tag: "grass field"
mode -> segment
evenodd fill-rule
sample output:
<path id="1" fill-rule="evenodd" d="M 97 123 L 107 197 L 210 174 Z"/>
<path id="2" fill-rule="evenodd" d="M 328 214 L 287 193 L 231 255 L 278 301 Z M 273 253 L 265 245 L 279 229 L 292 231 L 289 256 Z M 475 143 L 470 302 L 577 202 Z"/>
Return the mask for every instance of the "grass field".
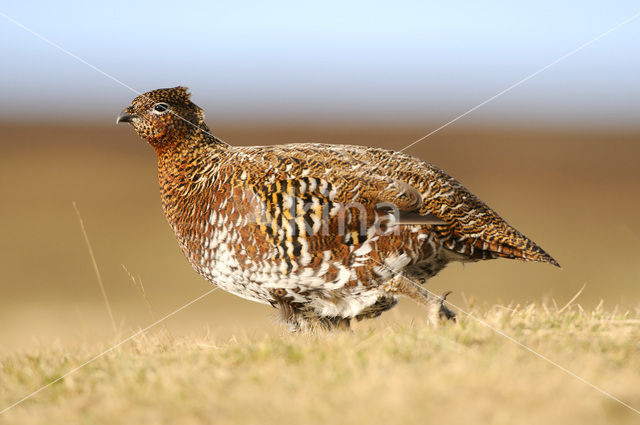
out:
<path id="1" fill-rule="evenodd" d="M 640 416 L 495 332 L 475 319 L 461 314 L 460 322 L 435 329 L 418 322 L 381 326 L 372 321 L 359 324 L 353 332 L 307 334 L 245 335 L 223 340 L 204 330 L 192 336 L 175 337 L 165 329 L 150 331 L 86 366 L 0 416 L 0 422 L 10 424 L 129 424 L 133 423 L 166 424 L 223 423 L 254 424 L 410 424 L 438 423 L 457 424 L 538 424 L 546 422 L 570 424 L 638 424 Z M 523 307 L 471 308 L 472 314 L 635 407 L 640 408 L 640 312 L 608 312 L 600 308 L 585 312 L 578 304 L 561 311 L 556 307 L 530 305 Z M 79 345 L 73 346 L 53 345 L 0 357 L 0 403 L 8 405 L 106 349 L 107 345 Z"/>

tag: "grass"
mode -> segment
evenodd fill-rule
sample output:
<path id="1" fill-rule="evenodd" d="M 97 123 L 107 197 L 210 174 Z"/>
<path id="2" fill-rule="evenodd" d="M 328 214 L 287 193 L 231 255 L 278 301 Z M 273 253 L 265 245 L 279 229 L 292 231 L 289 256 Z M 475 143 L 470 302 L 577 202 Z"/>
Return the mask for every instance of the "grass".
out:
<path id="1" fill-rule="evenodd" d="M 469 317 L 461 317 L 458 323 L 434 329 L 420 323 L 386 325 L 376 321 L 360 323 L 353 332 L 307 334 L 251 335 L 222 340 L 204 330 L 198 335 L 177 338 L 161 329 L 144 334 L 83 368 L 0 416 L 0 424 L 58 424 L 81 423 L 101 424 L 138 423 L 163 424 L 227 423 L 250 424 L 413 424 L 436 423 L 459 424 L 518 424 L 561 423 L 620 424 L 640 422 L 640 416 Z M 624 313 L 603 310 L 584 311 L 578 304 L 562 309 L 555 306 L 531 305 L 524 307 L 471 308 L 474 315 L 633 406 L 640 409 L 640 311 Z M 74 346 L 55 346 L 0 356 L 0 410 L 109 347 L 80 345 Z"/>

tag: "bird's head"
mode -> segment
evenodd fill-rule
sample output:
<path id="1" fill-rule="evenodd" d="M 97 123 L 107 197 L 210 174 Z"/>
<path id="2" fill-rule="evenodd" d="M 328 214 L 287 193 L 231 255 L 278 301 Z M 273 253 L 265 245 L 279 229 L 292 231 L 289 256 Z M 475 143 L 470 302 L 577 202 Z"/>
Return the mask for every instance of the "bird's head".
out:
<path id="1" fill-rule="evenodd" d="M 157 89 L 138 96 L 117 116 L 116 123 L 125 122 L 132 124 L 139 136 L 156 148 L 182 140 L 188 139 L 199 131 L 208 131 L 204 122 L 204 115 L 203 110 L 192 102 L 187 87 L 179 87 Z"/>

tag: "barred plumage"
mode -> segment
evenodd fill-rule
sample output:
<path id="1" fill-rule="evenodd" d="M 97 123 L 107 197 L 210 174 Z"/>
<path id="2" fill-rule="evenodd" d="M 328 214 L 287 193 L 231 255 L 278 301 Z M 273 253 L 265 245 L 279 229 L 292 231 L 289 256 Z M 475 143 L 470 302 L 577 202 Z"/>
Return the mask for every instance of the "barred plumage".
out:
<path id="1" fill-rule="evenodd" d="M 221 288 L 244 298 L 272 305 L 281 309 L 283 317 L 294 330 L 318 324 L 329 328 L 348 325 L 350 320 L 374 317 L 394 306 L 398 295 L 407 295 L 430 306 L 430 320 L 454 316 L 440 297 L 433 296 L 418 284 L 434 276 L 451 261 L 469 262 L 500 257 L 551 263 L 558 266 L 557 262 L 533 242 L 510 225 L 454 179 L 433 165 L 406 154 L 378 148 L 319 144 L 241 147 L 230 146 L 211 135 L 201 109 L 191 102 L 186 87 L 158 89 L 137 97 L 117 120 L 132 123 L 136 131 L 156 150 L 163 209 L 184 253 L 198 273 Z"/>

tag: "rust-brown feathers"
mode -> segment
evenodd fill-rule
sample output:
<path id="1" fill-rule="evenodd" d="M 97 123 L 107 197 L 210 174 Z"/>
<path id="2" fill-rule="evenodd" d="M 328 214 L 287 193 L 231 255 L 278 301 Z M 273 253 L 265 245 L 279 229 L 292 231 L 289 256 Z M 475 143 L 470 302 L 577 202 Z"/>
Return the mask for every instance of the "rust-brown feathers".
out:
<path id="1" fill-rule="evenodd" d="M 246 298 L 280 307 L 289 316 L 343 319 L 371 317 L 395 305 L 394 284 L 400 276 L 422 282 L 433 276 L 450 261 L 472 261 L 501 257 L 558 264 L 538 246 L 510 225 L 454 179 L 433 165 L 412 156 L 379 148 L 317 144 L 239 147 L 227 145 L 212 135 L 204 122 L 202 110 L 192 103 L 185 87 L 155 90 L 137 97 L 118 119 L 133 123 L 138 134 L 150 143 L 157 152 L 163 208 L 185 254 L 199 274 L 224 289 Z"/>

